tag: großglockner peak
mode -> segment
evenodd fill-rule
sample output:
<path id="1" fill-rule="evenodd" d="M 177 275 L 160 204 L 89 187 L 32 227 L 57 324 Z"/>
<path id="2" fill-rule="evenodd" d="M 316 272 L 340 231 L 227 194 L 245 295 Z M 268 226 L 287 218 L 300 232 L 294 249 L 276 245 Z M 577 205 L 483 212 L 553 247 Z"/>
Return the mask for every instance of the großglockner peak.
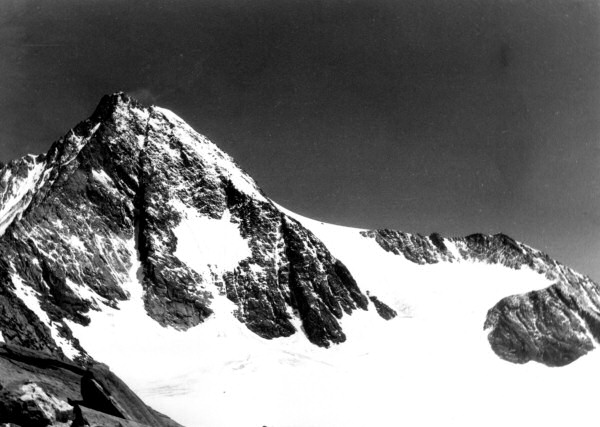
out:
<path id="1" fill-rule="evenodd" d="M 384 341 L 387 354 L 429 355 L 443 348 L 445 360 L 461 361 L 487 350 L 515 364 L 535 361 L 551 366 L 565 366 L 596 347 L 600 334 L 600 289 L 597 284 L 544 254 L 503 234 L 446 238 L 438 234 L 423 236 L 391 230 L 361 230 L 324 224 L 293 214 L 271 201 L 228 155 L 169 110 L 144 106 L 122 93 L 105 96 L 90 118 L 75 126 L 44 155 L 23 157 L 0 168 L 0 341 L 48 354 L 60 360 L 86 365 L 95 359 L 107 363 L 129 383 L 151 396 L 176 384 L 219 366 L 252 373 L 254 382 L 265 378 L 266 367 L 302 365 L 307 359 L 328 365 L 343 352 L 375 350 Z M 181 395 L 198 397 L 199 389 L 184 386 Z M 215 425 L 221 425 L 204 409 L 203 414 Z M 207 377 L 199 376 L 196 382 L 207 384 Z M 228 415 L 221 414 L 222 425 L 227 425 Z M 170 406 L 157 398 L 158 405 Z"/>
<path id="2" fill-rule="evenodd" d="M 39 330 L 50 332 L 44 336 L 18 337 L 20 341 L 31 340 L 54 351 L 61 351 L 71 359 L 86 353 L 72 337 L 65 320 L 85 325 L 89 322 L 87 312 L 105 307 L 116 307 L 130 296 L 122 284 L 129 281 L 134 273 L 142 281 L 144 305 L 149 316 L 162 325 L 184 330 L 197 325 L 214 313 L 213 299 L 221 293 L 237 304 L 235 316 L 257 334 L 269 338 L 292 335 L 296 330 L 290 319 L 297 316 L 311 342 L 325 346 L 345 339 L 337 318 L 358 308 L 367 309 L 367 301 L 342 263 L 332 257 L 322 243 L 294 220 L 281 212 L 265 197 L 252 180 L 227 155 L 169 111 L 154 107 L 146 108 L 121 93 L 105 97 L 89 119 L 81 123 L 54 145 L 46 156 L 24 159 L 34 163 L 20 176 L 7 166 L 7 208 L 6 230 L 2 239 L 3 272 L 11 282 L 16 297 L 42 316 Z M 11 340 L 10 329 L 2 325 L 3 335 Z"/>

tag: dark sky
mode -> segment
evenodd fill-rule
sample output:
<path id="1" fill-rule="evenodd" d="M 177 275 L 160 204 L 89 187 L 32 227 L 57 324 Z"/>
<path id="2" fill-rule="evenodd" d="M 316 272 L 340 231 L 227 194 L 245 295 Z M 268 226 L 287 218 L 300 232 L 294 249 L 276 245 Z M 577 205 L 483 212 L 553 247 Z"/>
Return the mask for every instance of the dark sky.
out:
<path id="1" fill-rule="evenodd" d="M 461 235 L 473 232 L 505 232 L 600 280 L 600 2 L 593 0 L 421 0 L 297 1 L 291 0 L 49 1 L 1 0 L 0 13 L 0 162 L 29 153 L 45 152 L 51 143 L 92 112 L 102 94 L 125 90 L 142 101 L 172 109 L 235 158 L 275 201 L 297 212 L 324 221 L 362 227 L 388 227 L 413 232 Z"/>

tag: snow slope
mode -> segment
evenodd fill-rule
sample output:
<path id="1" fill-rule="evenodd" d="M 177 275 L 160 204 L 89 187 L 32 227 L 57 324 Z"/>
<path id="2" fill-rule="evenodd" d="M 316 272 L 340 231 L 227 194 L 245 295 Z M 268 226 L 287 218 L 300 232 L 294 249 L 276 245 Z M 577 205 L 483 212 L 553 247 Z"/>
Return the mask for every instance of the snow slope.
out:
<path id="1" fill-rule="evenodd" d="M 0 169 L 0 235 L 4 234 L 6 229 L 16 217 L 20 215 L 26 208 L 34 191 L 41 185 L 39 182 L 46 166 L 45 162 L 39 160 L 36 156 L 29 155 L 16 162 L 15 167 L 19 166 L 23 169 L 20 174 L 14 174 L 9 166 Z"/>
<path id="2" fill-rule="evenodd" d="M 129 247 L 133 263 L 127 288 L 132 299 L 120 303 L 119 311 L 108 307 L 92 313 L 89 327 L 68 323 L 84 348 L 123 378 L 147 403 L 188 427 L 249 426 L 406 426 L 480 426 L 584 424 L 596 419 L 595 394 L 585 389 L 600 379 L 598 352 L 594 352 L 563 368 L 551 368 L 538 364 L 515 365 L 499 359 L 491 350 L 482 327 L 488 310 L 504 296 L 547 287 L 552 283 L 530 269 L 514 270 L 497 265 L 469 262 L 418 265 L 383 250 L 374 240 L 359 235 L 360 230 L 320 223 L 286 211 L 319 237 L 336 257 L 345 263 L 363 291 L 372 293 L 400 314 L 389 322 L 380 318 L 371 303 L 368 311 L 357 310 L 341 320 L 348 341 L 327 350 L 313 345 L 300 332 L 288 338 L 265 340 L 251 332 L 231 314 L 236 305 L 215 291 L 215 313 L 206 322 L 184 332 L 161 326 L 147 315 L 142 304 L 142 288 L 136 273 L 139 267 L 133 240 Z M 193 211 L 184 211 L 182 226 L 175 230 L 179 242 L 176 255 L 201 275 L 229 270 L 247 251 L 226 211 L 220 221 L 199 218 Z M 203 243 L 215 246 L 215 252 L 205 249 L 210 269 L 192 253 Z M 215 239 L 216 235 L 227 236 L 226 241 Z M 223 250 L 231 242 L 231 252 Z"/>

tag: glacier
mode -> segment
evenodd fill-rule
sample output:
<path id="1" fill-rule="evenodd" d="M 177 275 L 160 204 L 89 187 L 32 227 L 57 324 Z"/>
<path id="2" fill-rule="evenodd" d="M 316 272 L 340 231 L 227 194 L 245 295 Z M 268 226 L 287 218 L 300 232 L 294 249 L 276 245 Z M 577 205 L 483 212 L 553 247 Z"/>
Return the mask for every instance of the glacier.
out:
<path id="1" fill-rule="evenodd" d="M 592 394 L 581 388 L 599 373 L 600 362 L 594 352 L 566 367 L 558 369 L 536 364 L 514 365 L 501 360 L 491 350 L 481 323 L 488 309 L 504 296 L 547 287 L 552 283 L 533 270 L 513 270 L 502 266 L 469 261 L 421 266 L 384 251 L 371 239 L 364 237 L 355 229 L 317 222 L 286 211 L 315 233 L 348 267 L 362 288 L 378 296 L 401 315 L 389 322 L 380 318 L 372 307 L 367 312 L 357 311 L 342 320 L 348 341 L 328 349 L 315 347 L 301 334 L 269 340 L 258 337 L 236 320 L 232 313 L 236 307 L 223 294 L 214 295 L 220 308 L 204 323 L 186 331 L 161 327 L 145 314 L 141 298 L 141 286 L 133 273 L 129 287 L 134 297 L 118 309 L 94 312 L 90 326 L 70 325 L 82 344 L 94 357 L 107 363 L 148 403 L 186 426 L 318 426 L 331 427 L 399 424 L 413 426 L 450 425 L 476 426 L 503 426 L 510 424 L 555 425 L 595 419 Z M 565 408 L 564 412 L 549 409 Z"/>

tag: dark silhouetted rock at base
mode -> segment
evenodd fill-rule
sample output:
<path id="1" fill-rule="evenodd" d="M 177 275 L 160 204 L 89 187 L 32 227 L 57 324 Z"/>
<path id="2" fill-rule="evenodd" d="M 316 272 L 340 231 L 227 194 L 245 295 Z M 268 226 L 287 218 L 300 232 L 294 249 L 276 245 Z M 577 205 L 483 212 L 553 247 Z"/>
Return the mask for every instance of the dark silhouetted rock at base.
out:
<path id="1" fill-rule="evenodd" d="M 90 371 L 86 371 L 81 380 L 81 392 L 83 403 L 87 406 L 100 412 L 112 415 L 121 418 L 126 418 L 126 412 L 110 394 L 99 381 L 94 378 L 94 374 Z"/>
<path id="2" fill-rule="evenodd" d="M 99 426 L 117 425 L 114 420 L 119 419 L 123 426 L 182 427 L 178 424 L 148 407 L 117 377 L 104 365 L 94 363 L 84 367 L 68 361 L 58 359 L 44 353 L 16 346 L 0 344 L 0 423 L 11 423 L 26 427 L 84 425 L 80 417 L 78 422 L 77 414 L 83 412 L 85 420 L 86 411 L 93 411 L 92 420 Z"/>
<path id="3" fill-rule="evenodd" d="M 117 417 L 82 406 L 78 406 L 75 411 L 76 413 L 75 419 L 69 427 L 83 427 L 87 426 L 92 427 L 143 427 L 148 425 L 146 424 L 138 423 L 138 422 Z"/>

